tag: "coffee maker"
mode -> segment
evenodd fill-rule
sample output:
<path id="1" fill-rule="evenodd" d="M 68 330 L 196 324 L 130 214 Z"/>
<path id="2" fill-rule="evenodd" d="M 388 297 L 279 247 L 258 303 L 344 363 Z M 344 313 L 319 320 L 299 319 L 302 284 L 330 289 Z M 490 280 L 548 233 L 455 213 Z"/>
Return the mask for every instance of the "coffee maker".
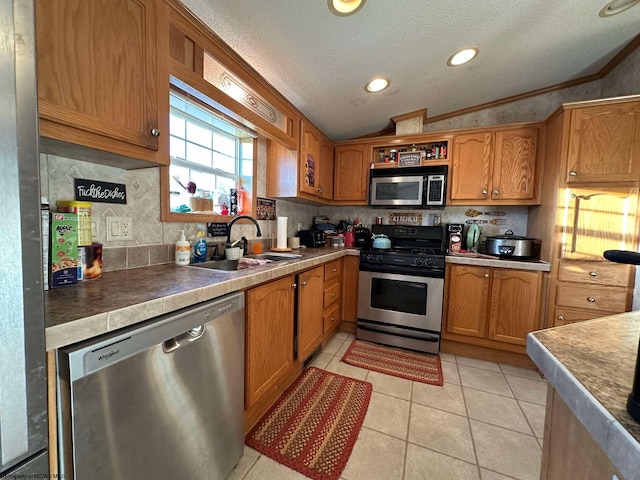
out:
<path id="1" fill-rule="evenodd" d="M 446 225 L 446 253 L 450 254 L 459 252 L 462 248 L 462 241 L 464 224 L 458 223 L 451 223 Z"/>

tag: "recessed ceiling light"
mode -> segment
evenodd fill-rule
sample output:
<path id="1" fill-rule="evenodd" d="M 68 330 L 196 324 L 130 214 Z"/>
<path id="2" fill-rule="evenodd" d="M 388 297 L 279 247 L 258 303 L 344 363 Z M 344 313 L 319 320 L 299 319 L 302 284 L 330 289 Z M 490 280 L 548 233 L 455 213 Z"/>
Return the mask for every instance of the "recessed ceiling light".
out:
<path id="1" fill-rule="evenodd" d="M 367 84 L 365 88 L 368 92 L 378 92 L 383 90 L 388 87 L 389 83 L 389 80 L 382 78 L 376 78 Z"/>
<path id="2" fill-rule="evenodd" d="M 451 56 L 447 61 L 447 65 L 452 66 L 456 66 L 461 65 L 468 62 L 474 58 L 478 53 L 478 49 L 474 47 L 466 48 L 460 50 Z"/>
<path id="3" fill-rule="evenodd" d="M 632 7 L 640 2 L 640 0 L 612 0 L 603 7 L 599 14 L 600 17 L 607 17 L 615 15 L 624 11 Z"/>
<path id="4" fill-rule="evenodd" d="M 336 15 L 341 16 L 346 16 L 354 14 L 364 6 L 366 0 L 328 0 L 328 5 L 331 12 Z"/>

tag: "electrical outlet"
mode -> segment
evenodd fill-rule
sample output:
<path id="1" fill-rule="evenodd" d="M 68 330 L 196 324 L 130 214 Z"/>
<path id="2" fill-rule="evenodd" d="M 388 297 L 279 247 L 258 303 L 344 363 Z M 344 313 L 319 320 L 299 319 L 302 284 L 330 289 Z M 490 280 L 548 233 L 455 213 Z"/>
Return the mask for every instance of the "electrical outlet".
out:
<path id="1" fill-rule="evenodd" d="M 303 230 L 304 230 L 303 224 L 299 222 L 297 224 L 297 229 L 298 231 Z"/>
<path id="2" fill-rule="evenodd" d="M 107 241 L 129 241 L 133 240 L 132 225 L 132 217 L 107 217 L 106 220 L 107 233 L 106 237 Z"/>

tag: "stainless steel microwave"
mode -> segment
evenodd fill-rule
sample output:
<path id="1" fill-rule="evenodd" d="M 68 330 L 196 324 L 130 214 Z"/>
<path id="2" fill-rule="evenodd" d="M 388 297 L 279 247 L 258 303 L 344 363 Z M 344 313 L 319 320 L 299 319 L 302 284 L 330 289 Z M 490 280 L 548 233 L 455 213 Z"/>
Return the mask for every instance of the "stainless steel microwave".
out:
<path id="1" fill-rule="evenodd" d="M 446 203 L 446 191 L 448 167 L 444 165 L 442 166 L 408 167 L 404 168 L 400 167 L 385 169 L 371 169 L 370 177 L 369 205 L 373 206 L 396 207 L 435 208 L 443 208 Z"/>

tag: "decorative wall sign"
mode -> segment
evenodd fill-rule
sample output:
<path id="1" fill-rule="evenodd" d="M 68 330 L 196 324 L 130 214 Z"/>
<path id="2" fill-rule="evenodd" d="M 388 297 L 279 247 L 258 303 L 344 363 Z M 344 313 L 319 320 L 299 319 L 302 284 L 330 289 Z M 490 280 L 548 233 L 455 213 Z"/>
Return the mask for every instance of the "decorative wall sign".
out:
<path id="1" fill-rule="evenodd" d="M 257 220 L 276 220 L 276 204 L 275 200 L 257 197 Z"/>
<path id="2" fill-rule="evenodd" d="M 398 167 L 421 166 L 421 152 L 417 151 L 413 152 L 398 152 Z"/>
<path id="3" fill-rule="evenodd" d="M 74 179 L 75 195 L 75 201 L 85 201 L 101 203 L 127 204 L 126 193 L 126 185 L 122 184 L 76 178 Z"/>
<path id="4" fill-rule="evenodd" d="M 389 213 L 389 224 L 394 225 L 405 225 L 416 226 L 422 224 L 422 213 Z"/>
<path id="5" fill-rule="evenodd" d="M 212 237 L 226 237 L 228 234 L 228 224 L 224 222 L 215 222 L 213 223 L 208 223 L 207 228 L 208 234 Z"/>

